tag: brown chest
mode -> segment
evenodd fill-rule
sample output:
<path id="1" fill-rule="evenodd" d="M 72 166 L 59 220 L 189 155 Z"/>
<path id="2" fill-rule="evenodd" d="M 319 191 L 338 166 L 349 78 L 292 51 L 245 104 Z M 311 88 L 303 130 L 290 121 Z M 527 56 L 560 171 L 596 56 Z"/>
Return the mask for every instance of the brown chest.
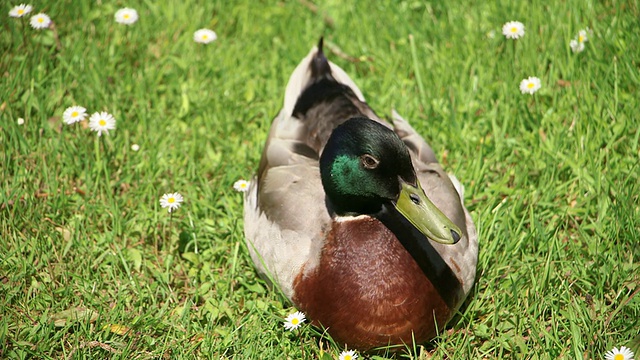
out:
<path id="1" fill-rule="evenodd" d="M 353 220 L 334 223 L 322 252 L 320 263 L 316 269 L 306 276 L 299 274 L 294 283 L 294 301 L 299 309 L 306 312 L 315 324 L 326 328 L 339 345 L 345 343 L 354 348 L 364 349 L 391 344 L 411 343 L 414 339 L 418 342 L 423 342 L 434 336 L 437 328 L 442 328 L 452 313 L 415 261 L 390 231 L 375 218 L 360 217 Z"/>

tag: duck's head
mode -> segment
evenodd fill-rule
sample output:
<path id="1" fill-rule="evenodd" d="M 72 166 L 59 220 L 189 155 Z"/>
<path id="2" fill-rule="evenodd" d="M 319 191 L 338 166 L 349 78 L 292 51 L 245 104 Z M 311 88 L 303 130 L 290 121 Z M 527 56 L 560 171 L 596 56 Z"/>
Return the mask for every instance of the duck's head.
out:
<path id="1" fill-rule="evenodd" d="M 360 117 L 349 119 L 334 130 L 325 147 L 320 159 L 321 176 L 324 189 L 336 213 L 340 215 L 352 215 L 367 214 L 375 216 L 383 212 L 395 212 L 410 222 L 420 233 L 437 242 L 445 244 L 454 244 L 460 240 L 462 234 L 459 228 L 431 202 L 421 187 L 412 164 L 408 149 L 396 133 L 384 126 L 367 118 Z"/>

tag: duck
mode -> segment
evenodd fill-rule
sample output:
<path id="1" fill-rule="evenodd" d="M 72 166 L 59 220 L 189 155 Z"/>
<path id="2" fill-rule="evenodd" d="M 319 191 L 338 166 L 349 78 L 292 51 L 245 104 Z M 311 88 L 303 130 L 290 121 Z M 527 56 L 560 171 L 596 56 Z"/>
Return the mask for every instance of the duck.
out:
<path id="1" fill-rule="evenodd" d="M 322 39 L 294 69 L 286 86 L 282 108 L 272 122 L 255 176 L 251 179 L 244 197 L 244 231 L 248 252 L 260 276 L 277 289 L 316 326 L 326 330 L 337 344 L 364 351 L 379 348 L 425 343 L 433 339 L 456 313 L 469 294 L 475 281 L 478 255 L 478 236 L 472 217 L 464 205 L 464 188 L 455 176 L 446 173 L 428 143 L 394 109 L 390 123 L 379 117 L 367 103 L 361 91 L 343 69 L 326 58 Z"/>

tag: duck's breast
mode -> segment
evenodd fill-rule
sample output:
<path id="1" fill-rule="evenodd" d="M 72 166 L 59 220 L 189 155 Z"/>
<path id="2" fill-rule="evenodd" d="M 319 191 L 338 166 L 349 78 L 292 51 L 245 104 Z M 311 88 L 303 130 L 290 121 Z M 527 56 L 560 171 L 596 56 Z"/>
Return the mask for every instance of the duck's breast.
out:
<path id="1" fill-rule="evenodd" d="M 413 339 L 421 343 L 434 336 L 437 328 L 444 325 L 452 313 L 415 261 L 390 231 L 379 220 L 366 216 L 360 216 L 347 220 L 335 221 L 323 247 L 318 266 L 306 275 L 300 273 L 294 281 L 294 303 L 316 323 L 328 329 L 334 340 L 341 344 L 346 343 L 355 348 L 364 349 L 391 344 L 412 343 Z"/>

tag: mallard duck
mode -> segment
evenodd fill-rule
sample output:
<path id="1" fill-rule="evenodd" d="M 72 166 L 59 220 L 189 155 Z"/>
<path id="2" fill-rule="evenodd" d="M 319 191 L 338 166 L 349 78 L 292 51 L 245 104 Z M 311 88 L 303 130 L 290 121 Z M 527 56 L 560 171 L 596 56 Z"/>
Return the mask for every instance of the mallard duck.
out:
<path id="1" fill-rule="evenodd" d="M 326 328 L 336 342 L 361 350 L 396 344 L 422 343 L 432 339 L 457 310 L 470 291 L 475 279 L 478 247 L 476 230 L 472 218 L 463 203 L 463 188 L 457 180 L 443 171 L 431 148 L 394 110 L 392 126 L 380 118 L 367 104 L 361 91 L 344 71 L 325 57 L 322 39 L 293 71 L 286 88 L 283 107 L 272 123 L 256 176 L 251 181 L 244 200 L 244 226 L 247 245 L 258 272 L 280 289 L 284 295 L 316 325 Z"/>

